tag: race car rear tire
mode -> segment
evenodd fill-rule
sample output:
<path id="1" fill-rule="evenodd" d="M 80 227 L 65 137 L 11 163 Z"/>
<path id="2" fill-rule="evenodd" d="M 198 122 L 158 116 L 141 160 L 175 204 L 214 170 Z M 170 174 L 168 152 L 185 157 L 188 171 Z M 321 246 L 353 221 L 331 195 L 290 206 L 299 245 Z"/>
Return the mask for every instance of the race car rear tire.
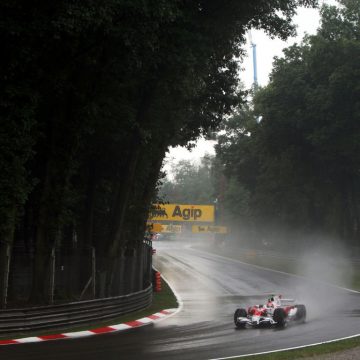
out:
<path id="1" fill-rule="evenodd" d="M 234 322 L 236 327 L 239 328 L 245 328 L 246 324 L 245 322 L 241 322 L 237 319 L 240 317 L 246 318 L 247 316 L 247 311 L 245 309 L 241 308 L 239 309 L 237 309 L 234 314 Z"/>
<path id="2" fill-rule="evenodd" d="M 287 316 L 285 310 L 282 308 L 276 308 L 274 311 L 273 315 L 273 319 L 276 323 L 276 327 L 280 328 L 284 328 L 286 326 L 287 320 Z"/>
<path id="3" fill-rule="evenodd" d="M 295 316 L 295 320 L 299 322 L 305 322 L 306 320 L 306 309 L 305 305 L 296 305 L 297 311 Z"/>

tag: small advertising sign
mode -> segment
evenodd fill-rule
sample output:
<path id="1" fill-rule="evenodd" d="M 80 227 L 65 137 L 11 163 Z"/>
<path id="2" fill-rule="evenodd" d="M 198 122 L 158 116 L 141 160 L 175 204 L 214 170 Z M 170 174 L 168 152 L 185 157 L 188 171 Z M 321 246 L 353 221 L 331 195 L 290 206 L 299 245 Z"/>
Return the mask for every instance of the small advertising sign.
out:
<path id="1" fill-rule="evenodd" d="M 210 233 L 223 234 L 227 234 L 227 227 L 223 226 L 217 226 L 203 225 L 205 226 L 199 225 L 193 225 L 192 228 L 192 232 L 195 233 Z"/>

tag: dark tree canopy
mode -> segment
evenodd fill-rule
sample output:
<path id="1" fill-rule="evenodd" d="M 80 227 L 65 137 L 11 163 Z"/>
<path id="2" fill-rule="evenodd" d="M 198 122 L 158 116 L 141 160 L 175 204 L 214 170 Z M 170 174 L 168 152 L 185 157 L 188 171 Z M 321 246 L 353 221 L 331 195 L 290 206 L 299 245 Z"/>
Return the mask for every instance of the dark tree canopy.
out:
<path id="1" fill-rule="evenodd" d="M 1 202 L 0 207 L 0 263 L 4 274 L 4 257 L 8 248 L 18 244 L 34 254 L 32 265 L 33 270 L 32 297 L 33 301 L 44 301 L 46 290 L 44 278 L 51 250 L 55 247 L 61 251 L 74 252 L 74 238 L 78 249 L 92 246 L 108 260 L 99 266 L 111 283 L 111 262 L 122 250 L 138 248 L 142 241 L 148 209 L 154 194 L 163 157 L 169 145 L 184 145 L 217 126 L 221 120 L 243 101 L 243 95 L 237 85 L 238 59 L 246 30 L 251 27 L 264 28 L 270 35 L 285 38 L 295 30 L 290 21 L 298 5 L 313 6 L 316 0 L 267 1 L 209 0 L 197 2 L 182 0 L 109 1 L 89 0 L 78 2 L 68 0 L 33 2 L 25 0 L 2 0 L 0 4 L 0 38 L 2 46 L 1 70 L 0 183 Z"/>
<path id="2" fill-rule="evenodd" d="M 360 87 L 360 50 L 359 27 L 360 9 L 358 1 L 340 1 L 341 8 L 326 5 L 321 8 L 322 23 L 317 35 L 305 37 L 302 44 L 292 46 L 284 51 L 284 57 L 275 59 L 269 85 L 257 92 L 254 98 L 254 108 L 240 113 L 225 123 L 226 136 L 221 137 L 218 149 L 218 155 L 225 165 L 225 172 L 232 181 L 238 183 L 237 188 L 239 193 L 247 192 L 245 197 L 247 213 L 254 227 L 265 232 L 272 228 L 282 229 L 287 237 L 296 240 L 298 236 L 317 233 L 332 238 L 339 238 L 354 246 L 359 246 L 360 158 Z"/>
<path id="3" fill-rule="evenodd" d="M 209 155 L 206 155 L 201 159 L 200 164 L 196 164 L 189 160 L 181 160 L 178 162 L 172 164 L 170 173 L 172 177 L 171 179 L 167 178 L 163 181 L 159 190 L 159 196 L 160 200 L 171 203 L 186 204 L 213 204 L 216 199 L 214 188 L 213 157 Z"/>

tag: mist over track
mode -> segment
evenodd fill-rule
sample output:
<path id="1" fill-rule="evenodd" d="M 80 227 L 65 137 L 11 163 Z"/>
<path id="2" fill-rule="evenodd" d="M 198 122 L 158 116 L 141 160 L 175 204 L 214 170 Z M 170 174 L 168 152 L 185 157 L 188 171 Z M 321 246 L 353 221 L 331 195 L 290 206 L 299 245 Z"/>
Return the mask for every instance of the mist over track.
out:
<path id="1" fill-rule="evenodd" d="M 158 253 L 154 256 L 155 267 L 165 276 L 182 300 L 182 310 L 172 317 L 157 324 L 125 332 L 80 339 L 4 347 L 0 349 L 0 356 L 9 360 L 16 359 L 60 359 L 77 360 L 82 358 L 114 360 L 122 358 L 131 359 L 211 359 L 280 349 L 327 341 L 360 333 L 360 294 L 313 280 L 261 268 L 194 249 L 187 242 L 159 241 L 154 243 Z M 287 297 L 293 297 L 307 306 L 308 320 L 305 324 L 290 326 L 283 330 L 269 329 L 256 329 L 236 330 L 233 323 L 233 314 L 236 308 L 262 302 L 270 293 L 280 293 Z"/>

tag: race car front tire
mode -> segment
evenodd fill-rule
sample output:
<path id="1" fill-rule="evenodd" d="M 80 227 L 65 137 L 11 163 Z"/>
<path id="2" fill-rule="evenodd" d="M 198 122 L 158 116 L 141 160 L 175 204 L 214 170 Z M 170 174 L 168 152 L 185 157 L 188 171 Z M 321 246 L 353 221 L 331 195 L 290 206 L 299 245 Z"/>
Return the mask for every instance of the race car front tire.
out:
<path id="1" fill-rule="evenodd" d="M 285 310 L 282 308 L 276 308 L 273 314 L 273 319 L 276 323 L 276 327 L 280 328 L 284 328 L 286 326 L 287 320 L 287 316 Z"/>
<path id="2" fill-rule="evenodd" d="M 234 314 L 234 322 L 236 327 L 239 328 L 245 328 L 246 324 L 245 322 L 241 322 L 237 319 L 240 317 L 245 318 L 247 317 L 247 311 L 245 309 L 241 308 L 239 309 L 237 309 Z"/>

